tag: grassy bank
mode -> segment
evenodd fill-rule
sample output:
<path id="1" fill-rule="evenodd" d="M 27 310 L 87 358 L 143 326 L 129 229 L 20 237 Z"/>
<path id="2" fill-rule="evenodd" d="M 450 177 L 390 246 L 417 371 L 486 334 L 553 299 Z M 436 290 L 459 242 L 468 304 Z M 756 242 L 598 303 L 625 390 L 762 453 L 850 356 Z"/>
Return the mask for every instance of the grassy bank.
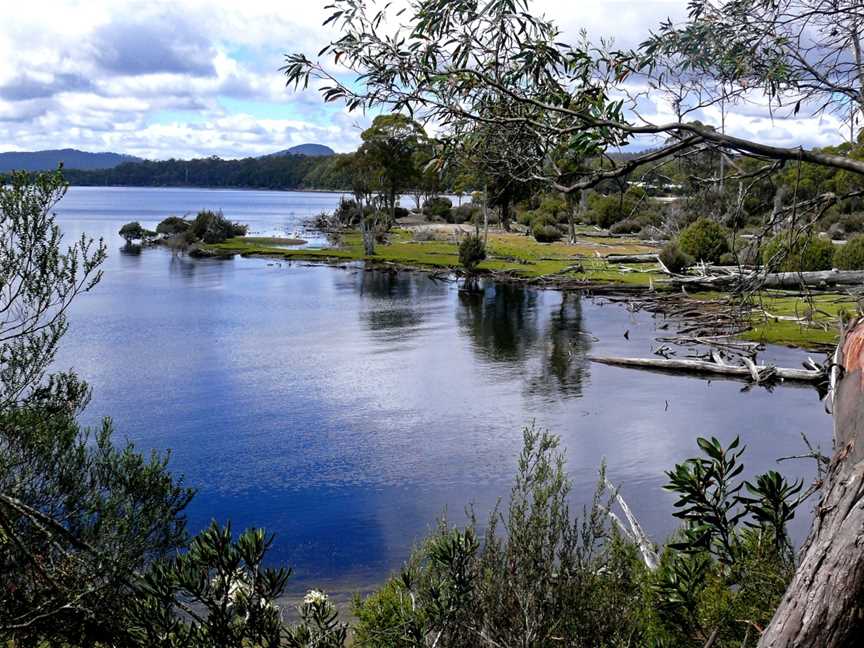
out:
<path id="1" fill-rule="evenodd" d="M 499 231 L 490 232 L 487 249 L 489 257 L 479 265 L 479 271 L 549 287 L 576 288 L 633 288 L 657 286 L 664 276 L 656 265 L 611 263 L 606 259 L 611 255 L 657 253 L 656 248 L 635 239 L 612 239 L 592 236 L 592 230 L 581 230 L 576 243 L 539 243 L 531 237 Z M 338 245 L 322 249 L 285 247 L 301 243 L 291 239 L 239 237 L 206 248 L 214 253 L 326 262 L 367 262 L 433 270 L 459 270 L 458 245 L 451 240 L 418 241 L 410 229 L 394 229 L 387 243 L 378 245 L 374 256 L 365 256 L 360 233 L 352 232 L 342 234 Z M 843 313 L 857 313 L 857 304 L 850 296 L 836 293 L 817 293 L 810 298 L 769 291 L 755 297 L 749 321 L 752 328 L 741 334 L 742 339 L 819 350 L 834 344 L 838 338 L 839 320 Z M 717 292 L 692 295 L 697 299 L 717 299 Z"/>
<path id="2" fill-rule="evenodd" d="M 651 280 L 662 276 L 656 272 L 641 272 L 646 266 L 633 265 L 624 270 L 618 264 L 610 265 L 604 258 L 611 254 L 636 254 L 653 252 L 657 250 L 637 240 L 595 238 L 586 233 L 573 245 L 562 243 L 545 244 L 536 242 L 533 238 L 519 234 L 502 232 L 489 232 L 488 258 L 478 266 L 481 272 L 505 272 L 527 280 L 552 276 L 583 281 L 587 284 L 621 284 L 649 286 Z M 427 241 L 414 240 L 412 231 L 398 228 L 391 233 L 388 243 L 378 245 L 374 256 L 365 256 L 360 233 L 352 232 L 341 235 L 339 245 L 325 249 L 285 248 L 290 243 L 288 239 L 260 239 L 239 237 L 207 247 L 212 251 L 227 254 L 258 255 L 301 260 L 365 261 L 434 269 L 459 270 L 458 246 L 455 242 L 439 240 Z"/>

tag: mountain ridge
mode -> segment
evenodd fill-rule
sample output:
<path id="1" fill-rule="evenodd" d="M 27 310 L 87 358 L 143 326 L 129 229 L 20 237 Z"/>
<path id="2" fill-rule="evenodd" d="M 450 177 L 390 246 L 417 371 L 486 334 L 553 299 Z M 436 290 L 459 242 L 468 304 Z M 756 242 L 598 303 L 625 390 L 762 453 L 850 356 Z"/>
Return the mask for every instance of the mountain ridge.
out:
<path id="1" fill-rule="evenodd" d="M 109 152 L 91 152 L 70 148 L 33 151 L 14 151 L 0 152 L 0 172 L 8 172 L 13 170 L 34 172 L 39 171 L 50 171 L 55 169 L 62 163 L 65 169 L 94 170 L 110 169 L 127 162 L 139 162 L 143 159 L 135 156 Z"/>

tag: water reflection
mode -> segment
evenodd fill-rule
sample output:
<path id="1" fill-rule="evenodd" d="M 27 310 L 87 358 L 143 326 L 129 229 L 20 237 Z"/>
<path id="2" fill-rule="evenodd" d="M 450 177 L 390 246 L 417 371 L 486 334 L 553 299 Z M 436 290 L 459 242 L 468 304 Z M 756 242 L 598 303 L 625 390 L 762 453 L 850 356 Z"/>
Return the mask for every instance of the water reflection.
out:
<path id="1" fill-rule="evenodd" d="M 387 271 L 363 271 L 355 273 L 352 288 L 362 299 L 360 318 L 370 331 L 380 335 L 382 339 L 397 339 L 404 342 L 417 334 L 426 319 L 427 312 L 432 304 L 447 292 L 448 288 L 431 280 L 423 273 Z"/>
<path id="2" fill-rule="evenodd" d="M 542 337 L 545 341 L 545 347 L 539 373 L 530 382 L 529 389 L 531 393 L 549 394 L 552 389 L 564 396 L 572 397 L 580 395 L 590 366 L 587 359 L 591 346 L 592 337 L 583 328 L 582 297 L 577 293 L 563 293 L 558 307 L 552 311 Z"/>
<path id="3" fill-rule="evenodd" d="M 529 350 L 536 344 L 538 337 L 537 291 L 529 290 L 517 285 L 483 282 L 478 290 L 460 291 L 457 318 L 460 329 L 469 335 L 478 356 L 489 361 L 503 363 L 524 361 Z"/>

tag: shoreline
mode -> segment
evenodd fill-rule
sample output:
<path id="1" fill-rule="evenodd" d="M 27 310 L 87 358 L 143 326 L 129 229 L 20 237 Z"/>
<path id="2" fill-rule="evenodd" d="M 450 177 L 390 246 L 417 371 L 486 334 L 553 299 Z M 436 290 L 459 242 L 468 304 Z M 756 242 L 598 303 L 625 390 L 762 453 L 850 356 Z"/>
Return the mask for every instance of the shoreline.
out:
<path id="1" fill-rule="evenodd" d="M 539 243 L 523 235 L 490 230 L 489 257 L 478 268 L 476 276 L 502 283 L 515 284 L 533 288 L 580 292 L 584 294 L 624 298 L 655 314 L 676 317 L 677 310 L 698 323 L 696 332 L 705 335 L 717 334 L 749 341 L 782 345 L 814 351 L 825 351 L 836 343 L 839 318 L 856 307 L 855 299 L 838 292 L 816 292 L 808 300 L 793 291 L 763 290 L 745 314 L 735 313 L 728 293 L 702 290 L 690 293 L 662 282 L 667 278 L 654 263 L 619 263 L 606 259 L 622 254 L 652 254 L 657 248 L 638 240 L 592 237 L 590 231 L 580 233 L 576 243 Z M 290 263 L 295 261 L 341 268 L 358 268 L 394 272 L 407 271 L 422 272 L 435 280 L 456 281 L 465 275 L 459 263 L 457 243 L 445 240 L 412 240 L 413 229 L 394 229 L 388 242 L 377 245 L 375 256 L 365 256 L 358 233 L 351 231 L 341 232 L 339 246 L 323 248 L 295 248 L 277 247 L 279 239 L 271 239 L 270 245 L 240 238 L 202 247 L 206 256 L 218 258 L 268 258 Z M 812 306 L 811 322 L 799 315 Z M 675 302 L 670 310 L 667 302 Z"/>

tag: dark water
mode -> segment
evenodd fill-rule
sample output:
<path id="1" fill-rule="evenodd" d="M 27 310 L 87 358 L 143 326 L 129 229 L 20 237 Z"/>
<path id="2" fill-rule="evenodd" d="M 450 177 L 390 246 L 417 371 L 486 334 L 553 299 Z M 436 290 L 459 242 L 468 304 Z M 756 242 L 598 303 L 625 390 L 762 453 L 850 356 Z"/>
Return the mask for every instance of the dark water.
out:
<path id="1" fill-rule="evenodd" d="M 482 295 L 461 295 L 457 286 L 414 273 L 391 274 L 272 263 L 262 259 L 191 260 L 154 248 L 137 255 L 122 254 L 117 229 L 134 218 L 152 228 L 164 215 L 216 207 L 260 233 L 294 233 L 304 218 L 336 204 L 339 195 L 241 191 L 73 188 L 58 208 L 60 224 L 70 235 L 84 231 L 107 239 L 111 247 L 104 282 L 77 303 L 58 365 L 74 368 L 93 385 L 95 394 L 86 419 L 113 416 L 118 433 L 144 448 L 172 449 L 172 468 L 200 491 L 189 511 L 192 528 L 231 519 L 236 527 L 263 526 L 277 534 L 273 560 L 293 564 L 297 590 L 315 582 L 336 589 L 374 584 L 397 567 L 445 508 L 452 519 L 461 520 L 466 503 L 473 502 L 482 519 L 498 497 L 507 495 L 521 441 L 521 428 L 532 421 L 561 435 L 578 504 L 589 500 L 601 460 L 649 532 L 660 540 L 673 530 L 672 497 L 662 490 L 663 471 L 696 452 L 695 436 L 714 435 L 727 442 L 739 434 L 747 444 L 747 472 L 777 468 L 776 457 L 802 452 L 801 432 L 830 449 L 830 421 L 812 388 L 742 391 L 742 384 L 654 374 L 589 364 L 587 354 L 648 355 L 657 321 L 619 306 L 560 293 L 486 284 Z M 765 357 L 795 367 L 803 354 L 774 347 Z M 812 478 L 811 464 L 786 461 L 781 468 L 787 475 Z M 808 510 L 795 521 L 798 537 L 808 525 Z"/>

